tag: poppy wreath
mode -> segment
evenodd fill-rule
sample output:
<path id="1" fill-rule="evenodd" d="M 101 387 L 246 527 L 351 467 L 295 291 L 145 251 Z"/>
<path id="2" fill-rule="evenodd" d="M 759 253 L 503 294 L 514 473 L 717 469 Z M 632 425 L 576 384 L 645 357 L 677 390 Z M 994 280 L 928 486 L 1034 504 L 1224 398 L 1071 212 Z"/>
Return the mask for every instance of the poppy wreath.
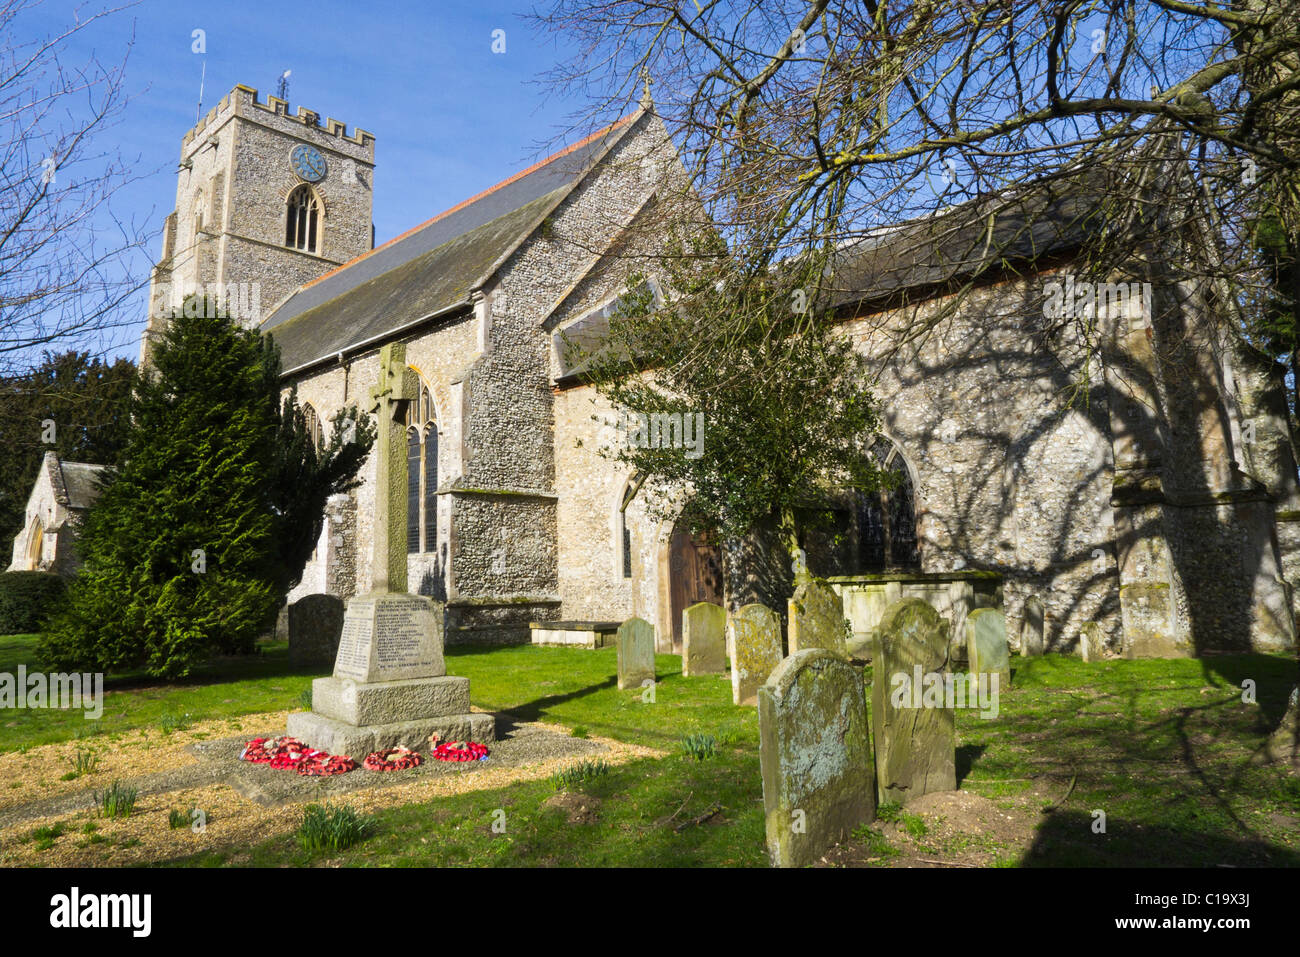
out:
<path id="1" fill-rule="evenodd" d="M 351 758 L 344 756 L 332 756 L 326 752 L 310 748 L 302 742 L 289 736 L 283 736 L 271 739 L 260 738 L 249 741 L 241 755 L 241 759 L 255 763 L 265 763 L 276 769 L 293 769 L 299 774 L 309 776 L 326 776 L 345 773 L 355 769 L 357 765 Z"/>
<path id="2" fill-rule="evenodd" d="M 389 771 L 406 769 L 416 767 L 422 763 L 422 759 L 418 753 L 407 748 L 400 746 L 370 753 L 362 764 L 367 769 L 373 771 Z"/>
<path id="3" fill-rule="evenodd" d="M 436 760 L 455 762 L 463 762 L 477 760 L 486 760 L 490 752 L 486 746 L 476 742 L 447 742 L 436 745 L 432 751 L 432 755 Z"/>
<path id="4" fill-rule="evenodd" d="M 354 760 L 347 756 L 339 755 L 331 755 L 322 751 L 313 751 L 296 767 L 298 775 L 311 776 L 330 776 L 349 772 L 356 769 L 358 765 Z"/>

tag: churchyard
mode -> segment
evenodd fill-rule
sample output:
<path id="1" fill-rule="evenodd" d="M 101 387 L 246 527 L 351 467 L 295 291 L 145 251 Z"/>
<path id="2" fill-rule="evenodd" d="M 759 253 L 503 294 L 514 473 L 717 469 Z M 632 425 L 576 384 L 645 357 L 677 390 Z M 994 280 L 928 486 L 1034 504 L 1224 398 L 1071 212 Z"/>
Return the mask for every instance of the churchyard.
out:
<path id="1" fill-rule="evenodd" d="M 307 852 L 296 838 L 305 805 L 321 800 L 321 784 L 265 805 L 241 795 L 221 778 L 237 761 L 204 775 L 211 762 L 194 752 L 205 745 L 281 731 L 321 670 L 293 668 L 284 642 L 271 642 L 253 659 L 215 661 L 180 683 L 123 675 L 108 680 L 102 718 L 51 709 L 9 710 L 0 725 L 0 859 L 6 866 L 147 865 L 767 866 L 758 709 L 734 704 L 728 674 L 683 675 L 681 656 L 656 654 L 653 696 L 640 686 L 619 690 L 617 649 L 448 647 L 447 673 L 470 678 L 472 707 L 496 714 L 501 740 L 487 762 L 377 774 L 360 769 L 340 778 L 374 782 L 327 799 L 353 807 L 371 821 L 361 841 L 339 853 Z M 1250 761 L 1285 703 L 1294 664 L 1283 656 L 1226 656 L 1203 660 L 1084 662 L 1072 656 L 1013 657 L 1013 684 L 1002 690 L 998 717 L 986 721 L 973 709 L 955 710 L 955 791 L 927 793 L 904 806 L 888 801 L 816 862 L 837 866 L 1005 866 L 1294 865 L 1300 862 L 1300 778 L 1284 768 Z M 498 758 L 519 727 L 535 725 L 588 750 L 552 755 L 543 750 L 508 768 Z M 129 817 L 99 817 L 91 804 L 117 780 L 140 789 Z M 33 663 L 34 636 L 12 636 L 0 642 L 0 673 Z M 608 770 L 562 788 L 553 779 L 558 769 L 602 759 Z M 169 814 L 198 807 L 208 812 L 203 832 L 169 825 Z M 713 739 L 712 753 L 697 760 L 682 744 L 692 734 Z M 1257 682 L 1257 704 L 1243 704 L 1241 682 Z M 75 774 L 78 753 L 94 755 L 93 770 Z M 1106 833 L 1093 832 L 1096 810 L 1106 811 Z M 870 702 L 872 671 L 864 669 L 864 700 Z"/>

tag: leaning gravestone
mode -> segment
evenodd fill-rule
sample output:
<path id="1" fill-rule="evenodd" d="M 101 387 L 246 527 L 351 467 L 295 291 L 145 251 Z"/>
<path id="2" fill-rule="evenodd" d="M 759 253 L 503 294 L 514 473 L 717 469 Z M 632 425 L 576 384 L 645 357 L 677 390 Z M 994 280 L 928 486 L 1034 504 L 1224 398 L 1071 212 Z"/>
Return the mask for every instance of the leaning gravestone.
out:
<path id="1" fill-rule="evenodd" d="M 656 677 L 654 651 L 654 627 L 641 618 L 631 618 L 620 625 L 617 634 L 618 689 L 641 688 L 646 680 L 654 684 Z"/>
<path id="2" fill-rule="evenodd" d="M 904 803 L 927 792 L 955 790 L 955 716 L 946 689 L 948 638 L 938 613 L 924 600 L 906 598 L 889 607 L 878 628 L 873 666 L 872 705 L 878 795 L 881 800 Z"/>
<path id="3" fill-rule="evenodd" d="M 1045 641 L 1045 613 L 1042 601 L 1035 596 L 1030 596 L 1023 604 L 1020 652 L 1022 656 L 1040 656 L 1044 653 Z"/>
<path id="4" fill-rule="evenodd" d="M 344 620 L 344 602 L 336 596 L 325 594 L 312 594 L 304 597 L 288 606 L 288 626 L 289 658 L 291 666 L 300 667 L 332 664 L 336 657 Z"/>
<path id="5" fill-rule="evenodd" d="M 443 658 L 445 606 L 426 597 L 407 593 L 406 543 L 407 508 L 404 418 L 407 404 L 417 397 L 415 374 L 405 364 L 405 344 L 383 345 L 380 354 L 380 381 L 371 394 L 378 417 L 378 435 L 374 451 L 377 467 L 373 545 L 372 590 L 347 602 L 333 675 L 312 682 L 312 711 L 290 714 L 287 732 L 313 748 L 360 759 L 374 751 L 395 747 L 423 748 L 432 734 L 445 741 L 468 740 L 485 743 L 495 741 L 494 716 L 470 711 L 468 678 L 447 676 Z"/>
<path id="6" fill-rule="evenodd" d="M 726 617 L 725 610 L 719 605 L 707 602 L 701 602 L 684 609 L 682 613 L 683 645 L 683 675 L 690 676 L 709 674 L 724 674 L 726 670 L 727 647 L 725 631 Z"/>
<path id="7" fill-rule="evenodd" d="M 822 649 L 804 649 L 783 660 L 758 692 L 760 755 L 768 852 L 774 867 L 797 867 L 816 861 L 829 847 L 847 837 L 856 825 L 874 820 L 876 806 L 866 702 L 862 673 L 841 656 Z"/>
<path id="8" fill-rule="evenodd" d="M 732 649 L 731 675 L 734 705 L 756 705 L 758 690 L 782 661 L 782 652 L 780 622 L 777 613 L 761 604 L 747 604 L 728 620 L 729 644 Z"/>
<path id="9" fill-rule="evenodd" d="M 1000 610 L 989 608 L 980 608 L 971 612 L 967 620 L 968 659 L 970 672 L 978 674 L 999 674 L 999 687 L 1006 688 L 1011 681 L 1009 648 L 1007 643 L 1005 617 Z"/>
<path id="10" fill-rule="evenodd" d="M 788 602 L 789 653 L 810 648 L 822 648 L 847 657 L 846 640 L 846 626 L 841 597 L 828 586 L 814 579 L 804 577 Z"/>

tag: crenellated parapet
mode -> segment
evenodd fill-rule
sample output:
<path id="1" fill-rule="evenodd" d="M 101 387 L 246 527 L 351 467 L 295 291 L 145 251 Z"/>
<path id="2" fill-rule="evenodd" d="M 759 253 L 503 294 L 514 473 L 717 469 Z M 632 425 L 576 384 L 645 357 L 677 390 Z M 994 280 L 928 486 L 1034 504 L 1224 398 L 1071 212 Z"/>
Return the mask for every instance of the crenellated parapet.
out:
<path id="1" fill-rule="evenodd" d="M 277 117 L 290 124 L 296 124 L 319 135 L 322 146 L 330 146 L 329 139 L 336 141 L 334 148 L 362 159 L 368 158 L 373 161 L 375 135 L 356 126 L 350 135 L 346 123 L 330 117 L 325 118 L 323 124 L 320 113 L 300 106 L 292 113 L 288 101 L 270 95 L 262 102 L 256 89 L 240 83 L 202 118 L 199 123 L 184 135 L 182 142 L 182 156 L 186 155 L 195 143 L 201 143 L 206 135 L 213 133 L 230 117 L 239 116 L 250 119 L 273 120 Z M 355 147 L 360 147 L 363 152 L 359 155 Z"/>

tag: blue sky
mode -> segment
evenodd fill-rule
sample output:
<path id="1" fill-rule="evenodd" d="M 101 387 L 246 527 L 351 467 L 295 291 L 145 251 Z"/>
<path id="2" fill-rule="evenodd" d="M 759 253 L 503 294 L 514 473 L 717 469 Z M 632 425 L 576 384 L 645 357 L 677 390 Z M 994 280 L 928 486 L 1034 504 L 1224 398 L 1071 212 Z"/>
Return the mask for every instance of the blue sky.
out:
<path id="1" fill-rule="evenodd" d="M 115 197 L 114 210 L 158 228 L 175 201 L 175 169 L 182 136 L 194 123 L 204 61 L 204 113 L 238 82 L 257 88 L 263 100 L 285 69 L 292 70 L 288 100 L 293 111 L 300 105 L 376 135 L 374 218 L 378 244 L 553 153 L 580 103 L 558 100 L 539 80 L 566 52 L 555 35 L 539 35 L 520 17 L 532 8 L 530 2 L 420 2 L 319 0 L 315 3 L 221 2 L 197 3 L 184 0 L 145 0 L 78 35 L 66 57 L 78 63 L 92 52 L 108 63 L 120 60 L 135 33 L 126 68 L 126 87 L 133 100 L 101 146 L 116 146 L 141 177 Z M 28 15 L 32 39 L 58 32 L 72 22 L 77 4 L 50 1 Z M 205 30 L 206 55 L 192 53 L 195 29 Z M 505 30 L 505 54 L 492 52 L 493 30 Z M 134 344 L 114 351 L 134 358 Z M 161 240 L 153 241 L 149 257 L 157 257 Z M 144 293 L 140 295 L 141 329 L 146 309 Z M 101 8 L 82 7 L 82 15 Z"/>

